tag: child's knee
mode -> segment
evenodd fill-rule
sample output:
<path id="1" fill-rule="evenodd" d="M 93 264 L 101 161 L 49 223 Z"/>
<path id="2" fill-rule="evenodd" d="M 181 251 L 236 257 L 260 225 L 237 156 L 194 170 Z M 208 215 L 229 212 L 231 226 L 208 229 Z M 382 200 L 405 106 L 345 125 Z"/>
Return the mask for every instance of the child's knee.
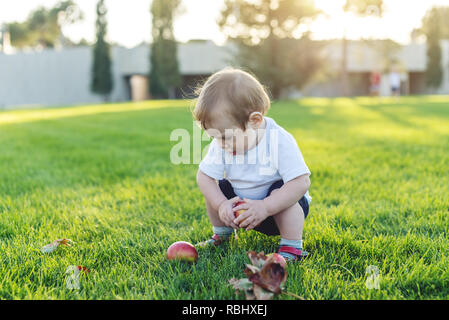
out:
<path id="1" fill-rule="evenodd" d="M 298 215 L 304 217 L 304 213 L 302 208 L 301 207 L 297 202 L 290 207 L 283 210 L 279 212 L 276 216 L 282 217 L 289 216 L 294 216 Z"/>

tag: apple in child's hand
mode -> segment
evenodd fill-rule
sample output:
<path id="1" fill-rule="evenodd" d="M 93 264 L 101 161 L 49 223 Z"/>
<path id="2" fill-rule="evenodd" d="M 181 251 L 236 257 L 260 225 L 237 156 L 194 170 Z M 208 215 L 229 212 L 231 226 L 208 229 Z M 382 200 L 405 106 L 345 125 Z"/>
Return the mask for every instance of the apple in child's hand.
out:
<path id="1" fill-rule="evenodd" d="M 235 218 L 239 217 L 240 215 L 246 211 L 246 209 L 240 209 L 242 210 L 235 211 L 234 214 Z M 243 201 L 240 201 L 236 202 L 233 206 L 234 208 L 240 205 L 246 203 Z M 245 219 L 241 221 L 242 223 Z"/>
<path id="2" fill-rule="evenodd" d="M 179 241 L 174 243 L 167 249 L 167 259 L 170 260 L 179 260 L 191 262 L 195 262 L 198 258 L 198 253 L 196 249 L 193 245 L 188 242 L 183 241 Z"/>

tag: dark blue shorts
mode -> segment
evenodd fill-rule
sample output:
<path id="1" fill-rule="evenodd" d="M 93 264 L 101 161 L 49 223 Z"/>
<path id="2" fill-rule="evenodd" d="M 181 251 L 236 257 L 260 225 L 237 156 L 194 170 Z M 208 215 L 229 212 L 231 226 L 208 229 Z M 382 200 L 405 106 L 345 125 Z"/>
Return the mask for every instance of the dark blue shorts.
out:
<path id="1" fill-rule="evenodd" d="M 256 227 L 253 229 L 270 236 L 275 235 L 281 235 L 278 228 L 273 217 L 274 216 L 270 216 L 262 222 Z M 227 199 L 231 199 L 237 196 L 234 191 L 233 187 L 229 181 L 225 179 L 219 181 L 219 186 L 221 190 Z M 307 200 L 304 195 L 298 202 L 302 209 L 303 209 L 304 214 L 305 219 L 309 212 L 309 205 Z M 273 190 L 281 188 L 284 184 L 282 180 L 279 180 L 271 185 L 267 193 L 267 198 L 271 194 Z"/>

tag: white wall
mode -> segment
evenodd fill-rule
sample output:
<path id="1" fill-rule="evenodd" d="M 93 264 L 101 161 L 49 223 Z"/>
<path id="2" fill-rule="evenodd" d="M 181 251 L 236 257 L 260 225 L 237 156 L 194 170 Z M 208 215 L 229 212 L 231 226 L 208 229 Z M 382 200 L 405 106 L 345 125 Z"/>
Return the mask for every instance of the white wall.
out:
<path id="1" fill-rule="evenodd" d="M 87 47 L 80 47 L 60 50 L 44 50 L 40 52 L 24 53 L 9 55 L 0 54 L 0 108 L 40 105 L 66 105 L 101 102 L 103 97 L 93 94 L 90 90 L 90 81 L 92 57 L 92 49 Z M 126 85 L 114 64 L 113 70 L 114 82 L 114 87 L 111 97 L 112 101 L 125 101 L 128 95 Z M 117 50 L 112 50 L 113 60 Z"/>

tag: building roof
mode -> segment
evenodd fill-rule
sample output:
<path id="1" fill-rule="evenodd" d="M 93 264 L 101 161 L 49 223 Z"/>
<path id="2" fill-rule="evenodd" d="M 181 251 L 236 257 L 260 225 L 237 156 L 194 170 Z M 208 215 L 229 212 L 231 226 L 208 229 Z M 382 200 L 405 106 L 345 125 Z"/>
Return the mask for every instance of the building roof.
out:
<path id="1" fill-rule="evenodd" d="M 180 73 L 184 75 L 201 75 L 213 73 L 231 64 L 233 48 L 231 45 L 223 46 L 219 46 L 211 41 L 193 41 L 195 42 L 182 43 L 178 45 L 178 58 Z M 143 44 L 134 48 L 130 49 L 119 47 L 115 48 L 115 63 L 117 63 L 120 72 L 127 75 L 134 74 L 143 74 L 147 73 L 151 66 L 150 59 L 150 44 Z"/>

